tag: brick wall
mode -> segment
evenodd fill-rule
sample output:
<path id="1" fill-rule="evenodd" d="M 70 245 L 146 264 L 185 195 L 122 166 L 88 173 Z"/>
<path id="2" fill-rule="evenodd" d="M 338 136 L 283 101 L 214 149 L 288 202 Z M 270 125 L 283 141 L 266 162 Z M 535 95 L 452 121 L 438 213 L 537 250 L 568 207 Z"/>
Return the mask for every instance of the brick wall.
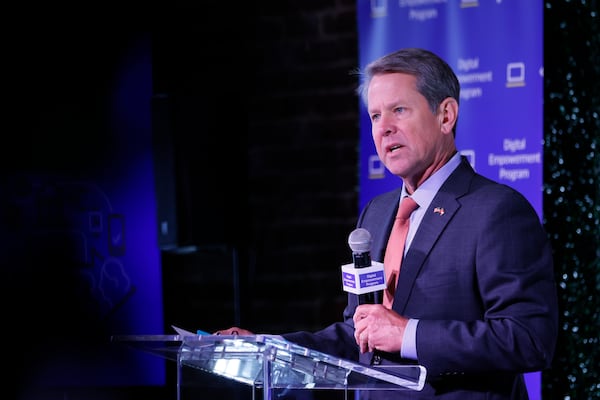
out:
<path id="1" fill-rule="evenodd" d="M 339 266 L 352 260 L 347 239 L 355 224 L 358 210 L 358 99 L 354 93 L 358 79 L 350 74 L 358 65 L 356 14 L 354 1 L 340 1 L 277 2 L 257 11 L 255 34 L 250 40 L 249 48 L 255 68 L 249 104 L 248 151 L 248 205 L 250 209 L 247 296 L 250 303 L 241 319 L 246 326 L 261 332 L 284 332 L 294 330 L 314 330 L 340 319 L 346 298 L 341 286 Z"/>
<path id="2" fill-rule="evenodd" d="M 352 260 L 346 238 L 354 228 L 358 211 L 358 146 L 359 140 L 357 78 L 350 73 L 358 67 L 356 14 L 354 1 L 331 1 L 278 1 L 253 5 L 253 15 L 242 22 L 230 20 L 231 13 L 211 11 L 228 23 L 204 29 L 196 23 L 180 23 L 180 29 L 161 32 L 155 37 L 155 90 L 168 93 L 172 100 L 178 163 L 179 218 L 182 241 L 202 246 L 216 243 L 234 247 L 238 252 L 240 313 L 231 314 L 231 302 L 236 299 L 231 293 L 216 297 L 212 294 L 227 275 L 205 273 L 228 263 L 208 260 L 202 253 L 163 256 L 167 331 L 170 324 L 208 330 L 219 329 L 236 322 L 256 332 L 278 333 L 295 330 L 315 330 L 340 319 L 347 298 L 341 287 L 340 266 Z M 207 16 L 203 7 L 202 15 L 191 13 L 181 16 L 182 21 L 196 21 Z M 247 23 L 243 30 L 231 28 Z"/>

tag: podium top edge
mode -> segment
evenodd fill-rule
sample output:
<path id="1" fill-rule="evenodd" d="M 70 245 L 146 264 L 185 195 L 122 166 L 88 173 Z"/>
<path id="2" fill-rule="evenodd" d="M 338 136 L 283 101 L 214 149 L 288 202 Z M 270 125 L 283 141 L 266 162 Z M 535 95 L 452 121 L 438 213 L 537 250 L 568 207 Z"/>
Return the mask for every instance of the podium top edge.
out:
<path id="1" fill-rule="evenodd" d="M 211 342 L 216 341 L 236 339 L 250 341 L 262 342 L 266 339 L 282 339 L 281 335 L 266 335 L 262 334 L 252 335 L 192 335 L 166 334 L 145 334 L 141 335 L 131 334 L 125 334 L 121 335 L 111 335 L 111 341 L 116 342 L 151 342 L 155 341 L 168 342 L 178 342 L 199 340 Z"/>

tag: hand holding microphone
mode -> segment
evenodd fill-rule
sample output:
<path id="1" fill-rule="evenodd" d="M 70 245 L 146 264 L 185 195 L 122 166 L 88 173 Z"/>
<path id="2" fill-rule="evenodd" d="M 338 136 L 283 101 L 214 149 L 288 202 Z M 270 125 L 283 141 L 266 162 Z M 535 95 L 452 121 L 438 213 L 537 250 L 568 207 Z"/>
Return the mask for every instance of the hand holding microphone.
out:
<path id="1" fill-rule="evenodd" d="M 377 349 L 391 352 L 400 350 L 402 342 L 402 334 L 406 325 L 406 319 L 379 304 L 375 299 L 375 294 L 385 289 L 385 276 L 383 264 L 371 260 L 370 252 L 372 241 L 370 233 L 365 228 L 357 228 L 349 235 L 348 243 L 353 253 L 353 263 L 342 266 L 343 285 L 346 292 L 358 294 L 358 301 L 359 305 L 353 318 L 355 327 L 355 337 L 361 353 Z"/>

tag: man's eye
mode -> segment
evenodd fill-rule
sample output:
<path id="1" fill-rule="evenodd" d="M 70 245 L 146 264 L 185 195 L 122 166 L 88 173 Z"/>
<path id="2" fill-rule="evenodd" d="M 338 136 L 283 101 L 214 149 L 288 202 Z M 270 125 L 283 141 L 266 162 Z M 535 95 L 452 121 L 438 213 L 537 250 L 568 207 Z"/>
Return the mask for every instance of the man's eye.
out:
<path id="1" fill-rule="evenodd" d="M 371 121 L 375 121 L 379 119 L 380 118 L 380 114 L 372 114 L 371 117 Z"/>
<path id="2" fill-rule="evenodd" d="M 396 109 L 395 107 L 395 112 L 398 113 L 402 113 L 406 110 L 405 109 L 404 107 L 397 107 Z"/>

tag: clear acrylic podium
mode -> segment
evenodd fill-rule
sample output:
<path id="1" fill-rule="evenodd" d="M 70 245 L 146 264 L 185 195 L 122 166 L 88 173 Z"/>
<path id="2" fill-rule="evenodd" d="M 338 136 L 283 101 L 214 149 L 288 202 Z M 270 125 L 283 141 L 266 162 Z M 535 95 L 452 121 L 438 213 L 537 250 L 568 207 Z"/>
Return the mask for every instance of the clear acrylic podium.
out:
<path id="1" fill-rule="evenodd" d="M 261 389 L 263 394 L 263 400 L 271 400 L 276 390 L 291 389 L 359 390 L 422 390 L 425 381 L 426 371 L 424 367 L 419 365 L 369 366 L 339 358 L 292 343 L 276 335 L 255 335 L 239 336 L 217 335 L 121 335 L 112 337 L 112 342 L 120 342 L 176 362 L 177 366 L 177 400 L 184 400 L 181 395 L 182 373 L 184 368 L 192 368 Z"/>

